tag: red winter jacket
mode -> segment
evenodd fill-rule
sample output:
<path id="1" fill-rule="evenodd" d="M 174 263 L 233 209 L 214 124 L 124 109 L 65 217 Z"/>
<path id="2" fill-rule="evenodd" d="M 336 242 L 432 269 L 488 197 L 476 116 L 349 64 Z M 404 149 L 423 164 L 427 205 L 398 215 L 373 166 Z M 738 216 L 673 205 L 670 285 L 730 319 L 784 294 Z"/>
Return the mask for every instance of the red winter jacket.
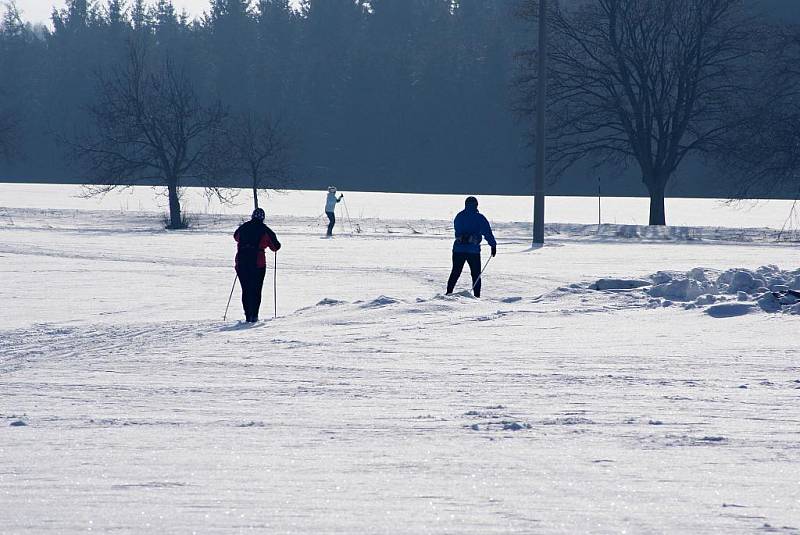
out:
<path id="1" fill-rule="evenodd" d="M 278 251 L 282 247 L 274 232 L 261 221 L 253 219 L 241 225 L 235 232 L 233 236 L 238 243 L 235 268 L 244 267 L 266 268 L 265 250 L 268 248 L 274 251 Z"/>

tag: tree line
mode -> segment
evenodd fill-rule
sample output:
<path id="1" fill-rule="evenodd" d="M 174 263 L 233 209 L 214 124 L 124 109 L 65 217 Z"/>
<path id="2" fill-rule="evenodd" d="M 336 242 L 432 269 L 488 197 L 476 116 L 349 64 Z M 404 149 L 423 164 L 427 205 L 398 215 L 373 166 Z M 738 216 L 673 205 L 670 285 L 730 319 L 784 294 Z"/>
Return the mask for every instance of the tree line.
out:
<path id="1" fill-rule="evenodd" d="M 27 23 L 14 4 L 7 5 L 0 27 L 0 158 L 54 158 L 68 154 L 79 173 L 110 187 L 143 181 L 165 185 L 170 199 L 170 227 L 181 227 L 179 187 L 188 183 L 204 185 L 219 196 L 227 176 L 252 186 L 256 206 L 258 189 L 283 184 L 293 173 L 307 173 L 322 181 L 349 173 L 374 176 L 386 190 L 413 191 L 419 176 L 441 175 L 457 182 L 464 171 L 490 182 L 531 162 L 523 133 L 535 111 L 535 0 L 305 0 L 297 10 L 286 0 L 211 0 L 208 11 L 195 20 L 175 9 L 171 1 L 68 0 L 64 9 L 52 12 L 52 29 Z M 553 181 L 575 167 L 617 166 L 637 169 L 651 197 L 650 223 L 665 224 L 664 199 L 668 183 L 688 158 L 701 158 L 733 192 L 754 196 L 776 189 L 799 190 L 800 33 L 790 25 L 768 22 L 742 0 L 576 0 L 551 4 L 548 91 L 549 170 Z"/>
<path id="2" fill-rule="evenodd" d="M 112 110 L 97 107 L 108 100 L 109 79 L 117 77 L 116 91 L 120 92 L 120 67 L 131 69 L 131 46 L 137 47 L 150 64 L 171 65 L 172 74 L 188 84 L 199 105 L 219 105 L 240 127 L 226 136 L 241 155 L 250 150 L 251 163 L 242 161 L 234 173 L 247 176 L 258 158 L 242 139 L 242 128 L 280 135 L 265 143 L 291 148 L 295 154 L 303 154 L 301 172 L 315 175 L 323 185 L 340 168 L 386 180 L 387 189 L 411 189 L 420 168 L 444 164 L 437 154 L 447 150 L 455 161 L 475 150 L 515 153 L 519 145 L 513 114 L 509 113 L 507 94 L 513 71 L 514 32 L 505 31 L 516 21 L 511 3 L 495 0 L 463 0 L 455 5 L 449 0 L 305 0 L 298 10 L 286 0 L 211 0 L 208 10 L 196 20 L 176 11 L 170 0 L 157 0 L 150 5 L 144 0 L 68 0 L 64 9 L 53 12 L 52 29 L 30 25 L 12 4 L 6 9 L 0 31 L 0 86 L 10 97 L 8 108 L 14 109 L 23 147 L 74 155 L 74 145 L 92 145 L 84 130 L 104 125 L 111 137 Z M 82 150 L 75 167 L 81 172 L 102 160 L 96 138 L 93 151 Z M 98 179 L 107 181 L 126 170 L 109 165 Z M 152 173 L 176 173 L 140 166 L 135 176 L 148 179 Z M 199 160 L 183 173 L 197 179 Z M 205 162 L 203 173 L 211 171 L 218 162 Z M 265 162 L 261 167 L 275 167 L 275 162 Z"/>

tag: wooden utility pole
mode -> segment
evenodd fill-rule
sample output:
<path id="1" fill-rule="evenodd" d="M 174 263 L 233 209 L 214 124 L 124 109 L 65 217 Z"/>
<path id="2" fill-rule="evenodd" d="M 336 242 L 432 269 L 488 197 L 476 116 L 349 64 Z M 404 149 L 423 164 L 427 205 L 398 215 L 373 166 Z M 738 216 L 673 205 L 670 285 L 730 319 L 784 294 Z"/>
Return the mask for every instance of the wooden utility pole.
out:
<path id="1" fill-rule="evenodd" d="M 546 148 L 545 143 L 546 117 L 545 113 L 547 85 L 546 81 L 547 71 L 547 41 L 546 0 L 539 0 L 538 75 L 537 100 L 536 166 L 536 173 L 534 181 L 533 235 L 532 240 L 532 246 L 544 245 L 544 220 L 545 198 L 544 186 L 545 182 L 545 168 Z"/>

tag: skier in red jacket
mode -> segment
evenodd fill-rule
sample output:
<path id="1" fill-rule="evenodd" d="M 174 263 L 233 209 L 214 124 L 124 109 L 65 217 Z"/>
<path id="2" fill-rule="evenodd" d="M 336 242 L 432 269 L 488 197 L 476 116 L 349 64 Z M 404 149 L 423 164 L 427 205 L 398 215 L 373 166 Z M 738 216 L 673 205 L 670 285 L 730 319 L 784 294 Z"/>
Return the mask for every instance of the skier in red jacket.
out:
<path id="1" fill-rule="evenodd" d="M 264 224 L 265 214 L 264 209 L 258 208 L 253 211 L 251 220 L 242 224 L 234 233 L 234 238 L 238 244 L 238 248 L 235 260 L 236 271 L 242 287 L 242 302 L 247 322 L 253 323 L 258 321 L 258 314 L 260 306 L 263 283 L 266 272 L 266 263 L 265 252 L 267 248 L 276 252 L 282 247 L 273 231 Z"/>

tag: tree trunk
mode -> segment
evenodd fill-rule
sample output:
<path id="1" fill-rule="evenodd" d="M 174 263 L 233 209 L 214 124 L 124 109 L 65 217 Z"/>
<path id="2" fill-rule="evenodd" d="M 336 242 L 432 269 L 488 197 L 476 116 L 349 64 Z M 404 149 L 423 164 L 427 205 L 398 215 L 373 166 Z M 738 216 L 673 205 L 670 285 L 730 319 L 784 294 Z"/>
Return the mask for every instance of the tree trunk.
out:
<path id="1" fill-rule="evenodd" d="M 258 209 L 259 208 L 258 199 L 258 189 L 254 184 L 253 189 L 254 209 Z"/>
<path id="2" fill-rule="evenodd" d="M 645 184 L 647 185 L 650 197 L 649 225 L 666 226 L 665 207 L 665 186 L 666 180 L 657 177 L 651 180 L 645 180 Z"/>
<path id="3" fill-rule="evenodd" d="M 178 187 L 176 181 L 171 181 L 168 185 L 169 213 L 170 211 L 170 223 L 167 229 L 178 229 L 185 228 L 181 217 L 181 211 L 180 202 L 178 194 Z"/>

